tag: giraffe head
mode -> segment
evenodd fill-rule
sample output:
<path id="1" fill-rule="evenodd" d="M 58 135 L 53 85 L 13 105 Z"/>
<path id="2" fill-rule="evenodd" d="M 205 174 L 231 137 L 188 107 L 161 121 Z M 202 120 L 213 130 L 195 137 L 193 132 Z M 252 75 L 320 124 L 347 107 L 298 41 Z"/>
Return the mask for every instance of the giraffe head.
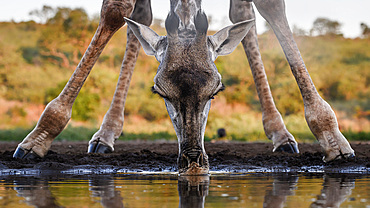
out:
<path id="1" fill-rule="evenodd" d="M 209 109 L 210 111 L 211 101 L 216 94 L 224 89 L 220 76 L 214 62 L 218 55 L 226 55 L 232 52 L 247 33 L 253 24 L 252 20 L 245 21 L 232 25 L 221 30 L 211 36 L 207 36 L 208 23 L 206 15 L 202 12 L 198 11 L 193 20 L 194 26 L 180 29 L 180 18 L 174 12 L 170 12 L 166 20 L 165 24 L 167 32 L 167 36 L 160 36 L 148 27 L 127 19 L 128 25 L 140 42 L 147 55 L 153 55 L 160 62 L 154 81 L 153 92 L 158 94 L 164 99 L 167 110 L 173 124 L 179 143 L 179 156 L 178 161 L 179 173 L 184 175 L 188 174 L 192 175 L 207 174 L 209 169 L 208 160 L 204 148 L 204 135 Z"/>

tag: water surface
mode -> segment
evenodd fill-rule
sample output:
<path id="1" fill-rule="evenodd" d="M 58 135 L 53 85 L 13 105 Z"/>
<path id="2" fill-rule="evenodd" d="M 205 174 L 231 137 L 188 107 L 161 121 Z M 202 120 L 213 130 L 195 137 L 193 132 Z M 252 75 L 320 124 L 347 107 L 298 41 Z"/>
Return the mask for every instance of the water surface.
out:
<path id="1" fill-rule="evenodd" d="M 370 175 L 344 174 L 290 174 L 286 173 L 274 174 L 258 174 L 254 173 L 242 174 L 231 174 L 215 172 L 209 176 L 191 177 L 178 177 L 176 173 L 160 174 L 122 174 L 100 175 L 38 175 L 20 176 L 16 175 L 0 176 L 0 207 L 275 207 L 361 207 L 370 208 Z"/>

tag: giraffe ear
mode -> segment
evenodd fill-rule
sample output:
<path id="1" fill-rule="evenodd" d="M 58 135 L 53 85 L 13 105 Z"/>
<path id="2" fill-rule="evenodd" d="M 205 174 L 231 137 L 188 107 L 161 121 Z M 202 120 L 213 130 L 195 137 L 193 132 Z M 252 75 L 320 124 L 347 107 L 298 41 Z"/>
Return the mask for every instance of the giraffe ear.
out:
<path id="1" fill-rule="evenodd" d="M 167 43 L 167 38 L 163 36 L 159 36 L 158 34 L 148 27 L 144 25 L 127 18 L 124 18 L 128 25 L 128 26 L 133 32 L 141 44 L 146 54 L 149 55 L 155 56 L 158 61 L 161 62 L 163 58 L 164 53 Z"/>
<path id="2" fill-rule="evenodd" d="M 212 59 L 213 61 L 220 55 L 225 55 L 229 54 L 234 51 L 234 50 L 240 42 L 246 35 L 250 29 L 254 24 L 254 19 L 250 19 L 252 20 L 246 20 L 235 24 L 224 28 L 219 31 L 213 35 L 212 36 L 208 36 L 208 47 L 212 55 Z"/>

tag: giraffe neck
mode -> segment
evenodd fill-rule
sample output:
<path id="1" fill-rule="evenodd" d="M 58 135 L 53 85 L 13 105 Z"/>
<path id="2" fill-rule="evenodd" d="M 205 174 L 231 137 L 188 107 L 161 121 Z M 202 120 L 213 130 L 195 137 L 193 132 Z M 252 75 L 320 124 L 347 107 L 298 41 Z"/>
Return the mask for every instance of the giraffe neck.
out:
<path id="1" fill-rule="evenodd" d="M 192 36 L 190 35 L 194 34 L 195 30 L 194 18 L 198 11 L 201 10 L 201 0 L 171 0 L 171 11 L 172 11 L 177 14 L 180 19 L 180 22 L 178 30 L 179 30 L 179 35 L 183 37 Z"/>

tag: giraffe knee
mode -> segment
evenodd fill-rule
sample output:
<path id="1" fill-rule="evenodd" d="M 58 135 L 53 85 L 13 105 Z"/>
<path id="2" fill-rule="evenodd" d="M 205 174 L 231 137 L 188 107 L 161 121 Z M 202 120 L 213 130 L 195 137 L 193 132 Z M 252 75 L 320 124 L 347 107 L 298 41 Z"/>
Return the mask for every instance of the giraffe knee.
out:
<path id="1" fill-rule="evenodd" d="M 231 21 L 231 22 L 235 23 L 240 22 L 246 20 L 255 18 L 255 17 L 251 1 L 241 0 L 233 0 L 230 2 L 230 6 L 229 17 Z"/>
<path id="2" fill-rule="evenodd" d="M 103 3 L 101 11 L 101 18 L 100 23 L 103 27 L 107 27 L 111 30 L 117 30 L 123 26 L 125 24 L 124 17 L 129 17 L 133 11 L 135 2 L 132 0 L 104 0 Z"/>
<path id="3" fill-rule="evenodd" d="M 130 18 L 135 21 L 139 23 L 143 24 L 147 26 L 151 25 L 152 21 L 152 12 L 150 2 L 150 0 L 137 0 L 134 10 Z"/>

